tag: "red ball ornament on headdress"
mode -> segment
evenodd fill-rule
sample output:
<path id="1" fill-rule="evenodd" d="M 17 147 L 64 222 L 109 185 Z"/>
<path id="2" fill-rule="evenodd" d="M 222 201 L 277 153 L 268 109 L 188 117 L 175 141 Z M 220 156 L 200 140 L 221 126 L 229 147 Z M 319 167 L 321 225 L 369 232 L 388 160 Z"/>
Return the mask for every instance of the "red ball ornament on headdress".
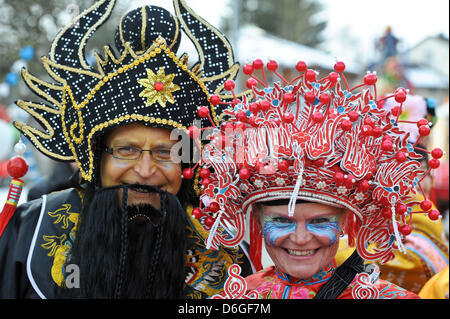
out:
<path id="1" fill-rule="evenodd" d="M 219 95 L 212 95 L 210 98 L 210 102 L 215 106 L 217 106 L 219 103 L 220 105 L 221 99 Z"/>
<path id="2" fill-rule="evenodd" d="M 198 111 L 198 115 L 203 118 L 207 117 L 209 114 L 209 110 L 206 106 L 202 106 L 200 107 L 199 107 Z"/>
<path id="3" fill-rule="evenodd" d="M 428 213 L 428 217 L 432 220 L 438 220 L 440 216 L 440 214 L 438 210 L 434 209 L 433 209 Z"/>
<path id="4" fill-rule="evenodd" d="M 296 70 L 300 72 L 303 72 L 307 70 L 307 66 L 305 62 L 304 61 L 301 61 L 297 62 L 296 66 Z"/>
<path id="5" fill-rule="evenodd" d="M 194 170 L 190 168 L 185 168 L 182 173 L 183 177 L 186 179 L 192 179 L 194 176 Z"/>
<path id="6" fill-rule="evenodd" d="M 434 148 L 431 152 L 432 157 L 436 159 L 440 159 L 443 155 L 443 153 L 442 149 L 438 148 Z"/>
<path id="7" fill-rule="evenodd" d="M 340 73 L 344 71 L 345 69 L 345 64 L 343 62 L 339 61 L 335 63 L 334 67 L 335 71 Z"/>
<path id="8" fill-rule="evenodd" d="M 253 73 L 254 69 L 254 67 L 252 65 L 248 64 L 246 64 L 243 68 L 243 70 L 244 74 L 249 75 L 251 75 Z"/>

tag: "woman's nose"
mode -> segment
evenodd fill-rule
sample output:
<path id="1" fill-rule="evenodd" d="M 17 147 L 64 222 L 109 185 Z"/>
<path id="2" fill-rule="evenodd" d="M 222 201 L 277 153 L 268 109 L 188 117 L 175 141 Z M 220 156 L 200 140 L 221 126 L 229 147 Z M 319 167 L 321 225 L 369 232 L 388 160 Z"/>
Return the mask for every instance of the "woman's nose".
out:
<path id="1" fill-rule="evenodd" d="M 313 235 L 308 231 L 305 225 L 301 223 L 297 223 L 295 230 L 295 231 L 290 234 L 290 240 L 295 243 L 299 245 L 302 245 L 307 243 L 311 240 Z"/>

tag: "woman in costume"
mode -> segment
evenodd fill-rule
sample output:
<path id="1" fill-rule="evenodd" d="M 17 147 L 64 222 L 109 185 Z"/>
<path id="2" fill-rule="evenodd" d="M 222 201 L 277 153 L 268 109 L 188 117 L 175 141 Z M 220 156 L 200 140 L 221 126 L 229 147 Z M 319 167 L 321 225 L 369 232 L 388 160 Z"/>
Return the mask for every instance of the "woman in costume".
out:
<path id="1" fill-rule="evenodd" d="M 100 0 L 76 17 L 73 23 L 59 32 L 51 47 L 50 55 L 42 57 L 43 64 L 54 83 L 40 80 L 24 69 L 22 75 L 29 88 L 47 102 L 20 101 L 16 103 L 42 125 L 43 131 L 16 121 L 14 125 L 41 152 L 55 160 L 78 163 L 79 171 L 71 181 L 70 188 L 21 205 L 11 218 L 15 207 L 8 202 L 1 216 L 2 233 L 0 240 L 0 298 L 59 298 L 70 297 L 93 298 L 164 298 L 207 297 L 221 290 L 227 275 L 226 268 L 233 263 L 247 260 L 241 247 L 216 251 L 207 250 L 203 243 L 204 231 L 190 215 L 191 208 L 197 203 L 192 181 L 181 177 L 193 171 L 189 168 L 193 150 L 185 129 L 196 120 L 205 122 L 196 112 L 199 105 L 205 106 L 216 124 L 221 109 L 210 104 L 210 94 L 221 95 L 224 80 L 235 78 L 238 69 L 230 45 L 222 34 L 199 17 L 181 0 L 174 0 L 175 17 L 160 7 L 146 6 L 133 10 L 122 18 L 115 34 L 117 52 L 110 46 L 105 46 L 103 54 L 96 53 L 96 66 L 87 65 L 84 52 L 89 37 L 109 18 L 116 0 Z M 182 30 L 187 34 L 198 50 L 200 61 L 190 69 L 187 55 L 177 56 Z M 175 161 L 170 152 L 177 142 L 181 143 L 183 152 L 192 151 L 185 161 Z M 174 137 L 170 135 L 172 130 L 178 130 Z"/>
<path id="2" fill-rule="evenodd" d="M 200 206 L 195 209 L 195 215 L 210 233 L 206 245 L 215 248 L 236 245 L 243 239 L 245 232 L 245 215 L 250 215 L 250 256 L 259 272 L 245 278 L 239 277 L 239 266 L 232 266 L 224 292 L 215 298 L 322 298 L 326 299 L 347 298 L 419 298 L 415 294 L 379 278 L 379 270 L 373 266 L 364 267 L 364 260 L 385 263 L 392 259 L 396 250 L 404 251 L 403 239 L 411 232 L 411 223 L 414 217 L 411 207 L 417 203 L 410 201 L 417 185 L 429 171 L 422 170 L 414 146 L 407 141 L 408 135 L 397 127 L 398 116 L 380 107 L 375 84 L 378 78 L 372 72 L 365 75 L 363 84 L 350 88 L 343 73 L 345 66 L 341 61 L 335 64 L 335 71 L 319 79 L 316 72 L 300 61 L 296 66 L 298 76 L 289 82 L 277 72 L 278 64 L 270 60 L 266 66 L 258 59 L 243 68 L 244 73 L 250 75 L 246 85 L 252 89 L 252 96 L 236 100 L 230 109 L 223 111 L 230 117 L 214 130 L 211 143 L 204 147 L 202 162 L 203 187 Z M 335 259 L 340 236 L 348 235 L 348 244 L 356 246 L 356 251 L 338 268 Z M 274 265 L 262 270 L 261 261 L 262 237 Z M 399 88 L 393 96 L 400 106 L 406 97 L 407 91 Z M 429 123 L 421 122 L 418 128 L 423 136 L 429 131 Z M 266 81 L 267 70 L 280 80 L 270 84 Z M 430 167 L 436 167 L 440 161 L 434 157 L 430 162 Z M 233 91 L 233 82 L 225 82 L 225 88 Z M 431 153 L 439 157 L 443 154 L 436 150 Z"/>

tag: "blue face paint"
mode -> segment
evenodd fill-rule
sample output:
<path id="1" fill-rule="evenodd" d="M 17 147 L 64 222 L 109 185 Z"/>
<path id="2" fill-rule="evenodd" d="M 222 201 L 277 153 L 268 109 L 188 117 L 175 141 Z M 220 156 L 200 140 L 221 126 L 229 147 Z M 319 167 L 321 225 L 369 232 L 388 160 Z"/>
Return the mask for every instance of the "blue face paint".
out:
<path id="1" fill-rule="evenodd" d="M 296 231 L 296 221 L 288 218 L 275 215 L 262 215 L 262 222 L 264 226 L 264 236 L 265 242 L 277 247 L 276 242 L 278 238 L 285 236 Z M 327 246 L 332 246 L 337 240 L 339 232 L 339 224 L 336 216 L 327 216 L 325 217 L 319 217 L 309 220 L 306 224 L 306 230 L 311 233 L 319 239 Z"/>
<path id="2" fill-rule="evenodd" d="M 324 217 L 314 218 L 307 222 L 306 227 L 307 230 L 312 233 L 317 237 L 321 239 L 323 238 L 325 243 L 329 246 L 332 246 L 336 242 L 339 231 L 339 226 L 336 215 L 331 217 Z"/>
<path id="3" fill-rule="evenodd" d="M 264 234 L 265 242 L 273 246 L 276 246 L 275 241 L 280 237 L 286 236 L 290 233 L 294 232 L 296 228 L 296 222 L 287 218 L 276 216 L 271 216 L 263 215 L 264 230 Z"/>

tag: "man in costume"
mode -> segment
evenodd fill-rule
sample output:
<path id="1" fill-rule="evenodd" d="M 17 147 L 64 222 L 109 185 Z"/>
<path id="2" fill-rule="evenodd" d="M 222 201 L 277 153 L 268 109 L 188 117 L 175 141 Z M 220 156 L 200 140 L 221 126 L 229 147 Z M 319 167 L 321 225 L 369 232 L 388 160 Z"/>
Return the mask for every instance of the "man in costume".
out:
<path id="1" fill-rule="evenodd" d="M 341 61 L 335 64 L 335 71 L 321 78 L 302 61 L 295 66 L 299 75 L 289 82 L 277 72 L 277 61 L 269 61 L 266 65 L 258 59 L 242 68 L 250 77 L 246 83 L 254 95 L 250 98 L 244 97 L 233 108 L 223 111 L 229 116 L 212 137 L 212 142 L 204 147 L 202 169 L 208 171 L 209 184 L 202 189 L 201 202 L 196 215 L 201 221 L 212 220 L 204 227 L 210 234 L 206 244 L 214 248 L 239 244 L 245 233 L 244 216 L 250 214 L 250 256 L 258 272 L 243 279 L 237 266 L 230 267 L 230 275 L 223 293 L 214 298 L 265 298 L 284 299 L 297 298 L 348 299 L 373 298 L 378 299 L 419 298 L 415 294 L 387 281 L 379 279 L 379 268 L 372 266 L 365 267 L 364 260 L 385 263 L 393 259 L 395 250 L 405 251 L 403 240 L 411 231 L 411 224 L 414 219 L 412 195 L 428 171 L 422 168 L 414 145 L 408 142 L 408 134 L 398 128 L 398 115 L 381 108 L 376 91 L 376 74 L 368 73 L 360 86 L 349 87 L 344 74 L 345 66 Z M 340 236 L 348 235 L 348 244 L 356 246 L 356 251 L 338 268 L 335 259 Z M 275 266 L 261 270 L 262 239 Z M 437 168 L 442 152 L 439 148 L 431 152 L 430 168 Z M 405 100 L 407 92 L 400 87 L 392 96 L 401 105 Z M 413 123 L 423 137 L 429 130 L 428 122 Z M 267 70 L 281 80 L 270 84 L 265 80 Z M 427 218 L 436 219 L 435 211 L 426 211 Z M 225 82 L 225 88 L 233 90 L 232 82 Z"/>
<path id="2" fill-rule="evenodd" d="M 41 152 L 53 159 L 77 163 L 80 171 L 71 178 L 73 188 L 49 194 L 18 207 L 0 238 L 0 298 L 164 298 L 207 297 L 221 290 L 227 275 L 226 269 L 230 264 L 246 261 L 243 267 L 250 271 L 243 249 L 239 247 L 214 251 L 206 249 L 203 243 L 205 232 L 191 215 L 192 206 L 198 203 L 192 181 L 183 177 L 196 174 L 191 162 L 193 154 L 200 149 L 182 140 L 190 141 L 187 129 L 195 120 L 206 121 L 196 113 L 199 106 L 207 110 L 209 118 L 217 123 L 220 109 L 211 103 L 212 96 L 221 97 L 224 82 L 235 77 L 239 67 L 235 62 L 230 44 L 221 33 L 196 15 L 182 0 L 173 0 L 175 16 L 160 7 L 146 6 L 131 11 L 122 18 L 115 34 L 115 44 L 118 52 L 106 45 L 103 54 L 96 53 L 96 67 L 89 66 L 84 55 L 85 46 L 90 36 L 106 21 L 114 7 L 116 0 L 100 0 L 76 17 L 73 23 L 59 32 L 51 47 L 49 56 L 42 57 L 43 66 L 55 82 L 44 82 L 23 69 L 22 75 L 29 88 L 47 102 L 17 101 L 18 105 L 38 121 L 43 131 L 16 121 L 15 126 Z M 188 35 L 198 51 L 200 61 L 190 68 L 187 55 L 176 56 L 182 30 Z M 177 142 L 182 143 L 182 152 L 191 151 L 187 161 L 180 162 L 171 152 Z M 175 129 L 179 130 L 175 140 L 170 132 Z"/>

